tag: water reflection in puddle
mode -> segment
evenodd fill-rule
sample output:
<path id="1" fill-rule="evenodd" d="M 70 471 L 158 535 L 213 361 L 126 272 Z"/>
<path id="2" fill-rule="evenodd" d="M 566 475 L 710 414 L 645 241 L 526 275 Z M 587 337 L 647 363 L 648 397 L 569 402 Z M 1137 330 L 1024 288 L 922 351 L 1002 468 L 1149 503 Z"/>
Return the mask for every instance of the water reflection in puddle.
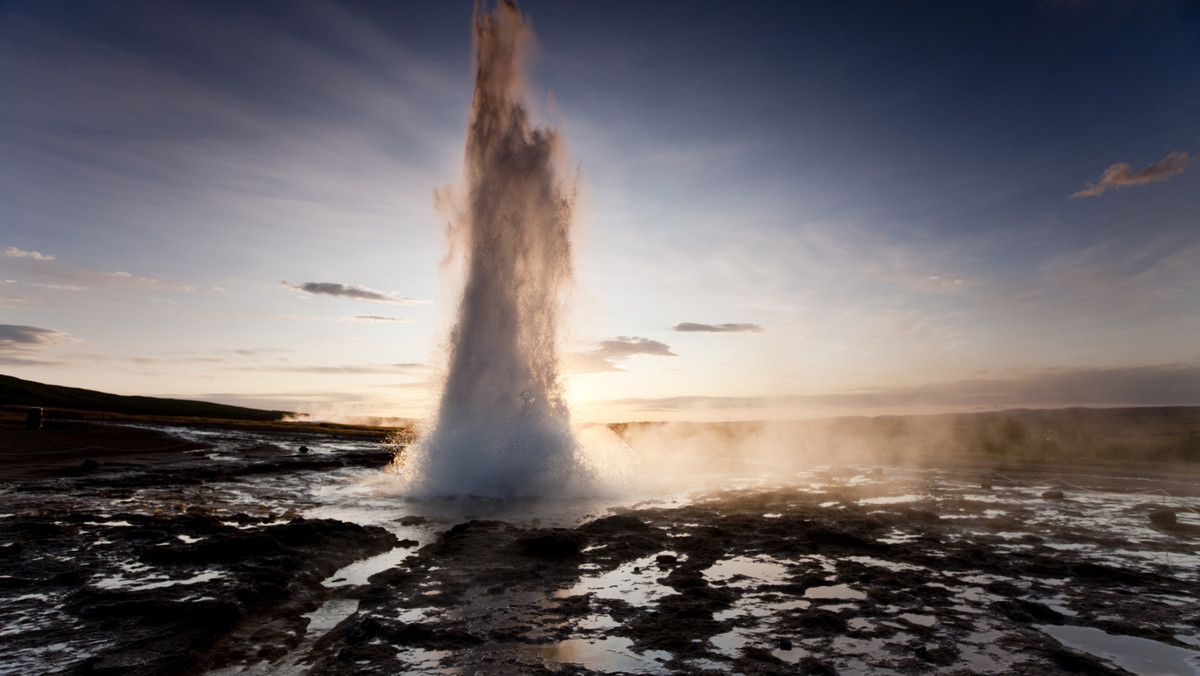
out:
<path id="1" fill-rule="evenodd" d="M 787 581 L 787 566 L 777 562 L 763 558 L 739 557 L 733 557 L 718 561 L 704 571 L 705 577 L 716 582 L 722 582 L 733 587 L 741 587 L 756 586 L 763 583 L 772 584 L 778 584 Z"/>
<path id="2" fill-rule="evenodd" d="M 836 585 L 829 585 L 809 587 L 804 593 L 805 598 L 811 599 L 828 600 L 861 600 L 867 598 L 866 594 L 858 590 L 852 588 L 846 584 L 838 584 Z"/>
<path id="3" fill-rule="evenodd" d="M 596 576 L 585 576 L 576 584 L 570 588 L 559 590 L 553 595 L 557 598 L 564 598 L 592 593 L 599 598 L 618 599 L 635 606 L 643 606 L 655 604 L 662 597 L 675 592 L 657 581 L 666 573 L 657 564 L 656 557 L 661 554 L 656 554 L 623 564 L 612 570 Z"/>
<path id="4" fill-rule="evenodd" d="M 1177 647 L 1144 638 L 1110 634 L 1098 629 L 1088 627 L 1045 625 L 1037 627 L 1065 645 L 1110 661 L 1120 667 L 1143 676 L 1177 676 L 1200 674 L 1200 652 Z"/>
<path id="5" fill-rule="evenodd" d="M 550 644 L 527 646 L 526 650 L 554 663 L 563 664 L 575 664 L 589 669 L 607 672 L 654 673 L 661 671 L 662 663 L 672 658 L 669 653 L 653 650 L 639 653 L 634 650 L 630 639 L 619 637 L 602 638 L 596 639 L 571 639 Z"/>

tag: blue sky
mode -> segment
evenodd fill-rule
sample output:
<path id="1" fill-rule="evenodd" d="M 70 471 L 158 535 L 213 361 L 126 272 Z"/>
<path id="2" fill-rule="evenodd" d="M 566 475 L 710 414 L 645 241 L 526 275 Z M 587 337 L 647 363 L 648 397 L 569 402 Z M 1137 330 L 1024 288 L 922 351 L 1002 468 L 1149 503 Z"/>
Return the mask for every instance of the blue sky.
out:
<path id="1" fill-rule="evenodd" d="M 540 47 L 530 71 L 530 104 L 543 122 L 561 128 L 581 178 L 571 332 L 563 348 L 577 416 L 584 419 L 751 418 L 1077 405 L 1200 404 L 1200 18 L 1191 2 L 797 3 L 577 3 L 522 1 Z M 316 2 L 52 3 L 9 1 L 0 12 L 0 374 L 127 394 L 179 396 L 330 414 L 419 415 L 431 404 L 456 289 L 440 266 L 447 247 L 432 193 L 459 180 L 472 81 L 470 3 Z"/>

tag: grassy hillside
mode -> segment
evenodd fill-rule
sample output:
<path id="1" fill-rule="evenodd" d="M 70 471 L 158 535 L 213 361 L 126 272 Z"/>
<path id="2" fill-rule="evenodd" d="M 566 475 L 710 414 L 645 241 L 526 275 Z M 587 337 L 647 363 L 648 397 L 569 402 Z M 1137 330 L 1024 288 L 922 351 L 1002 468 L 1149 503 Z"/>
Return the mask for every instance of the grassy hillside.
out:
<path id="1" fill-rule="evenodd" d="M 274 421 L 282 419 L 289 412 L 264 410 L 197 401 L 139 396 L 124 396 L 77 388 L 44 384 L 8 376 L 0 375 L 0 405 L 15 406 L 36 406 L 51 408 L 113 413 L 129 415 L 187 417 L 259 421 Z"/>

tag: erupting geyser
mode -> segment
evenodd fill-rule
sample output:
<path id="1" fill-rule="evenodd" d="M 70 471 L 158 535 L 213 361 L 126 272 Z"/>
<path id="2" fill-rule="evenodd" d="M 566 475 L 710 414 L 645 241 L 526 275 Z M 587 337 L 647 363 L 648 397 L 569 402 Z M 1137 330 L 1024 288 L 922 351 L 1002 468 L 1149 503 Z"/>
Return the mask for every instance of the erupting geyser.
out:
<path id="1" fill-rule="evenodd" d="M 586 475 L 570 422 L 558 368 L 558 325 L 564 292 L 571 279 L 571 225 L 574 179 L 563 179 L 558 164 L 562 143 L 554 129 L 532 127 L 522 101 L 524 94 L 521 69 L 532 35 L 515 4 L 502 1 L 491 15 L 475 16 L 476 81 L 466 144 L 465 197 L 449 227 L 451 251 L 463 255 L 465 282 L 457 321 L 449 340 L 449 367 L 433 429 L 404 458 L 399 470 L 408 477 L 410 492 L 419 495 L 531 496 L 558 493 L 577 487 Z"/>

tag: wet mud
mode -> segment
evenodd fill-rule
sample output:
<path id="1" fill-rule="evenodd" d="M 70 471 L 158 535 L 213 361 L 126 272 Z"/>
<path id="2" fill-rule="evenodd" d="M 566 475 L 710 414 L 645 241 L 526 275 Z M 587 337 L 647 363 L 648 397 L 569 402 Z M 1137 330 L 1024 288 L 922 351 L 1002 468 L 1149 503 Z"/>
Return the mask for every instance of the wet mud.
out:
<path id="1" fill-rule="evenodd" d="M 1079 625 L 1194 650 L 1186 640 L 1200 630 L 1200 581 L 1194 573 L 1121 566 L 1046 545 L 1103 543 L 1109 535 L 1070 528 L 1020 536 L 1019 552 L 996 534 L 1014 525 L 988 517 L 968 503 L 957 504 L 951 521 L 932 509 L 859 507 L 796 490 L 721 493 L 681 508 L 633 510 L 568 529 L 523 529 L 492 520 L 459 523 L 395 569 L 374 576 L 358 610 L 324 640 L 313 674 L 388 673 L 437 667 L 458 673 L 593 673 L 573 660 L 571 644 L 583 642 L 627 655 L 622 672 L 744 674 L 929 673 L 1115 674 L 1128 672 L 1091 654 L 1063 646 L 1040 629 L 1045 625 Z M 1195 553 L 1194 543 L 1180 543 L 1181 551 Z"/>
<path id="2" fill-rule="evenodd" d="M 485 502 L 463 506 L 344 489 L 375 480 L 392 451 L 376 443 L 316 437 L 197 432 L 185 439 L 197 448 L 154 460 L 110 458 L 51 469 L 0 484 L 0 672 L 79 674 L 383 674 L 410 673 L 569 674 L 613 673 L 698 674 L 1095 674 L 1200 672 L 1200 539 L 1195 515 L 1200 489 L 1186 478 L 1017 469 L 808 468 L 741 484 L 739 489 L 693 493 L 620 506 L 613 499 L 584 505 Z"/>

